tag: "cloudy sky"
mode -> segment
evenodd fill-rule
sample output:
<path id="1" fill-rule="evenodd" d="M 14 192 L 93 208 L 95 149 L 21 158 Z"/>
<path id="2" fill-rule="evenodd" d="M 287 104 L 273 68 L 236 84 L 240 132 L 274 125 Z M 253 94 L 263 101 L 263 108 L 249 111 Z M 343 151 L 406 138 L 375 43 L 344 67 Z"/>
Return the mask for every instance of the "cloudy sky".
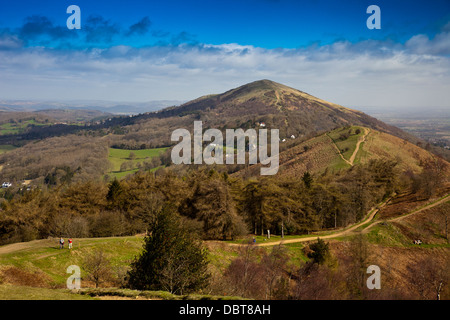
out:
<path id="1" fill-rule="evenodd" d="M 118 101 L 187 100 L 209 93 L 220 93 L 251 81 L 268 79 L 288 85 L 326 100 L 350 107 L 371 106 L 404 108 L 433 106 L 450 108 L 450 0 L 421 1 L 411 0 L 226 0 L 103 1 L 71 0 L 18 1 L 1 1 L 0 18 L 0 100 L 99 100 Z M 381 10 L 381 30 L 369 30 L 366 25 L 368 5 L 377 4 Z M 69 30 L 65 24 L 69 16 L 66 11 L 71 4 L 81 7 L 81 30 Z"/>

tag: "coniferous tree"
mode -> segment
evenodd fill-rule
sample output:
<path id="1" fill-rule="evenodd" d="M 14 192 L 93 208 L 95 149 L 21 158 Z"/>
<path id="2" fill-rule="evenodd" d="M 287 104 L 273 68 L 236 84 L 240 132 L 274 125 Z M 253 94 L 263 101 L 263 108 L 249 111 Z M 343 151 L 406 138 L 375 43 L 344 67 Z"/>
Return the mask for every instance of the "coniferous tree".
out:
<path id="1" fill-rule="evenodd" d="M 158 213 L 155 219 L 151 224 L 149 230 L 149 234 L 145 239 L 143 250 L 141 254 L 131 265 L 131 269 L 128 273 L 128 283 L 131 288 L 143 290 L 161 290 L 168 291 L 175 294 L 183 294 L 199 290 L 205 287 L 208 283 L 209 275 L 207 272 L 207 250 L 202 248 L 200 241 L 188 230 L 184 226 L 180 218 L 171 207 L 166 207 Z"/>
<path id="2" fill-rule="evenodd" d="M 313 251 L 308 254 L 308 257 L 312 259 L 314 263 L 321 264 L 323 264 L 328 256 L 329 256 L 329 247 L 328 243 L 325 243 L 322 239 L 318 238 L 316 243 L 314 243 L 310 245 L 310 249 Z"/>
<path id="3" fill-rule="evenodd" d="M 108 192 L 106 197 L 108 201 L 113 207 L 119 205 L 119 199 L 122 193 L 123 193 L 123 189 L 119 181 L 115 178 L 109 185 Z"/>
<path id="4" fill-rule="evenodd" d="M 309 171 L 307 171 L 303 174 L 302 179 L 304 183 L 306 188 L 308 189 L 310 188 L 313 181 L 313 179 Z"/>

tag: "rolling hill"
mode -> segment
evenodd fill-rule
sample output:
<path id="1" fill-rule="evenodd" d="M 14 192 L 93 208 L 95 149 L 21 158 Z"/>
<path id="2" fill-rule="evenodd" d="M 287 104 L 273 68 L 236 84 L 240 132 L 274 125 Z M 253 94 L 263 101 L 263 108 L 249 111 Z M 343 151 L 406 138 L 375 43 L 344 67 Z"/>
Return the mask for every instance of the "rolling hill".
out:
<path id="1" fill-rule="evenodd" d="M 172 131 L 179 128 L 185 128 L 192 131 L 193 121 L 203 121 L 203 129 L 214 128 L 223 130 L 228 128 L 233 129 L 241 128 L 245 130 L 251 128 L 258 128 L 261 123 L 265 124 L 267 128 L 279 129 L 280 138 L 287 138 L 293 135 L 298 139 L 304 140 L 343 126 L 358 125 L 394 135 L 416 144 L 419 139 L 397 128 L 376 119 L 362 112 L 344 107 L 318 98 L 296 89 L 268 80 L 259 80 L 239 87 L 220 94 L 213 94 L 201 97 L 178 106 L 166 108 L 162 110 L 125 118 L 115 118 L 110 122 L 110 126 L 120 125 L 126 128 L 127 132 L 124 136 L 112 138 L 118 145 L 120 140 L 137 145 L 146 143 L 152 147 L 163 147 L 171 144 L 170 137 Z"/>
<path id="2" fill-rule="evenodd" d="M 351 164 L 374 158 L 386 158 L 400 160 L 415 172 L 421 159 L 431 157 L 431 153 L 416 146 L 419 139 L 395 127 L 386 124 L 362 112 L 344 107 L 318 98 L 296 89 L 268 80 L 259 80 L 219 94 L 207 95 L 175 107 L 169 107 L 162 110 L 138 115 L 113 117 L 99 124 L 88 126 L 52 125 L 45 127 L 34 126 L 28 133 L 0 136 L 5 140 L 0 144 L 11 144 L 11 141 L 32 146 L 31 141 L 44 140 L 39 143 L 49 146 L 26 153 L 34 158 L 26 163 L 37 168 L 44 168 L 36 177 L 13 177 L 2 171 L 2 178 L 12 180 L 45 177 L 49 170 L 43 152 L 52 148 L 51 137 L 65 135 L 71 140 L 70 135 L 85 136 L 106 148 L 110 147 L 128 150 L 163 148 L 176 144 L 170 140 L 171 134 L 175 129 L 186 128 L 192 132 L 194 121 L 202 120 L 204 129 L 215 128 L 222 130 L 241 128 L 245 130 L 250 128 L 259 129 L 262 123 L 269 129 L 279 129 L 280 140 L 286 139 L 286 143 L 281 143 L 281 172 L 300 174 L 306 170 L 321 171 L 328 167 L 340 169 L 347 167 Z M 24 163 L 20 148 L 0 157 L 0 164 L 8 161 L 12 170 L 23 172 L 30 172 Z M 351 134 L 343 141 L 340 136 L 346 133 L 339 128 L 351 128 L 360 130 L 359 134 Z M 103 164 L 94 168 L 89 168 L 88 172 L 95 172 L 101 175 L 106 174 Z M 79 169 L 78 165 L 73 166 L 71 162 L 58 164 L 62 167 L 68 166 L 74 171 Z M 102 159 L 97 159 L 99 163 L 103 161 L 107 167 L 108 161 L 106 153 Z M 367 130 L 371 131 L 365 141 L 359 141 Z M 358 152 L 354 152 L 358 144 Z"/>
<path id="3" fill-rule="evenodd" d="M 202 295 L 201 299 L 222 298 L 222 294 L 230 295 L 228 288 L 223 286 L 230 278 L 220 278 L 237 259 L 242 241 L 254 236 L 262 258 L 267 249 L 283 241 L 286 251 L 287 268 L 280 273 L 304 287 L 302 275 L 310 247 L 305 244 L 320 236 L 329 241 L 333 267 L 323 266 L 316 279 L 333 279 L 328 285 L 344 289 L 336 298 L 360 298 L 346 282 L 355 270 L 361 270 L 356 253 L 367 247 L 375 258 L 369 262 L 383 267 L 383 282 L 388 290 L 365 298 L 415 297 L 428 286 L 421 285 L 410 295 L 415 273 L 427 264 L 431 275 L 448 271 L 442 264 L 448 260 L 448 228 L 442 228 L 449 218 L 441 213 L 448 211 L 448 172 L 430 199 L 409 190 L 414 181 L 393 168 L 389 161 L 396 162 L 399 169 L 419 173 L 423 162 L 435 159 L 435 155 L 413 143 L 415 138 L 359 111 L 327 102 L 298 90 L 267 80 L 260 80 L 220 94 L 205 96 L 179 106 L 137 116 L 116 117 L 89 128 L 79 128 L 78 134 L 70 134 L 66 129 L 64 137 L 51 136 L 13 150 L 8 146 L 1 146 L 5 153 L 0 156 L 0 178 L 26 180 L 33 179 L 32 185 L 44 186 L 43 190 L 5 190 L 0 218 L 0 253 L 0 298 L 14 298 L 26 291 L 28 298 L 88 298 L 64 290 L 67 266 L 74 264 L 81 265 L 93 251 L 101 247 L 112 261 L 113 277 L 103 282 L 106 287 L 123 286 L 130 262 L 142 246 L 142 234 L 148 232 L 147 225 L 163 205 L 170 204 L 183 218 L 183 222 L 203 239 L 210 250 L 210 269 L 219 280 L 210 287 L 220 296 Z M 233 176 L 192 166 L 184 172 L 185 167 L 177 167 L 172 171 L 150 172 L 170 162 L 156 161 L 152 170 L 145 165 L 169 148 L 171 132 L 178 128 L 193 129 L 193 120 L 202 120 L 205 128 L 260 128 L 263 121 L 265 128 L 280 129 L 280 168 L 276 176 L 260 177 L 260 166 L 225 168 Z M 159 292 L 140 292 L 111 288 L 91 291 L 87 287 L 83 294 L 97 296 L 102 292 L 123 297 L 172 298 L 188 299 Z M 55 236 L 72 237 L 76 240 L 72 251 L 58 249 Z M 109 172 L 118 177 L 136 171 L 144 167 L 140 173 L 111 183 L 103 176 Z M 302 178 L 306 171 L 314 173 L 309 185 Z M 419 237 L 425 244 L 419 248 L 411 243 Z M 86 275 L 82 283 L 94 287 Z M 442 292 L 442 297 L 448 298 L 448 285 Z M 270 230 L 271 240 L 266 239 L 265 230 Z M 42 134 L 52 131 L 47 127 L 38 132 Z M 432 291 L 421 298 L 434 298 Z M 425 187 L 433 185 L 417 180 Z M 401 183 L 395 180 L 401 176 L 405 180 Z"/>
<path id="4" fill-rule="evenodd" d="M 329 131 L 294 146 L 280 153 L 279 174 L 291 176 L 300 177 L 307 171 L 315 173 L 320 173 L 326 170 L 337 170 L 350 167 L 360 163 L 364 164 L 373 159 L 391 160 L 398 163 L 397 167 L 403 171 L 408 170 L 417 173 L 421 171 L 421 164 L 436 157 L 432 153 L 408 141 L 384 132 L 359 126 L 344 127 Z M 260 163 L 235 173 L 239 176 L 255 176 L 260 174 Z"/>
<path id="5" fill-rule="evenodd" d="M 220 119 L 225 120 L 234 120 L 241 119 L 246 122 L 250 120 L 263 121 L 272 127 L 286 130 L 286 134 L 305 134 L 313 131 L 328 130 L 345 125 L 354 124 L 364 125 L 385 131 L 400 132 L 395 128 L 387 125 L 361 112 L 322 100 L 299 90 L 268 80 L 259 80 L 228 91 L 224 93 L 204 96 L 176 107 L 167 108 L 157 113 L 158 117 L 181 116 L 192 114 L 205 118 L 214 123 Z"/>

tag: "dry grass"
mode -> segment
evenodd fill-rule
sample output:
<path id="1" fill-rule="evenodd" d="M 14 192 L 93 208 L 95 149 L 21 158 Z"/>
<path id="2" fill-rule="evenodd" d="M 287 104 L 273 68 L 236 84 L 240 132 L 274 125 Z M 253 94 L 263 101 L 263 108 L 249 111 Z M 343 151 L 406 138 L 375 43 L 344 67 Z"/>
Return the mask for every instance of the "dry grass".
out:
<path id="1" fill-rule="evenodd" d="M 18 286 L 24 286 L 37 287 L 42 288 L 50 286 L 51 281 L 50 277 L 41 271 L 37 270 L 32 271 L 17 267 L 13 266 L 2 266 L 0 269 L 0 284 L 8 284 Z"/>
<path id="2" fill-rule="evenodd" d="M 372 293 L 377 295 L 379 299 L 387 298 L 414 299 L 420 299 L 420 294 L 416 285 L 416 275 L 408 269 L 416 265 L 421 261 L 427 261 L 430 263 L 435 263 L 443 268 L 446 268 L 447 262 L 450 261 L 450 249 L 441 247 L 424 249 L 419 247 L 411 247 L 407 248 L 401 247 L 386 247 L 374 244 L 368 244 L 368 257 L 367 265 L 376 265 L 380 267 L 381 273 L 381 290 Z M 340 272 L 346 273 L 344 262 L 351 253 L 351 246 L 350 242 L 340 242 L 334 241 L 330 243 L 332 254 L 338 258 L 339 264 Z M 441 294 L 441 299 L 446 300 L 450 299 L 450 285 L 445 285 Z M 427 299 L 435 299 L 435 297 L 431 292 Z"/>
<path id="3" fill-rule="evenodd" d="M 421 170 L 419 165 L 422 160 L 427 160 L 433 157 L 429 152 L 407 141 L 391 135 L 379 131 L 371 130 L 371 134 L 369 134 L 363 147 L 369 156 L 361 158 L 361 162 L 365 163 L 372 159 L 390 159 L 395 160 L 399 163 L 399 167 L 404 170 L 406 169 L 410 169 L 414 172 L 420 172 Z"/>

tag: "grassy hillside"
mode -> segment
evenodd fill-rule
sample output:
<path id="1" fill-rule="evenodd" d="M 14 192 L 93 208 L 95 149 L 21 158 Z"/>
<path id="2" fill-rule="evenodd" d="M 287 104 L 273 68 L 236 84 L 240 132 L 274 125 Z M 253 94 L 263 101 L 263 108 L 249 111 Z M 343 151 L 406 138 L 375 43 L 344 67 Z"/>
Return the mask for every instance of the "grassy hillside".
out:
<path id="1" fill-rule="evenodd" d="M 119 179 L 129 174 L 135 173 L 138 170 L 137 165 L 145 161 L 150 161 L 154 157 L 161 155 L 168 148 L 158 148 L 138 150 L 130 150 L 113 148 L 109 148 L 108 159 L 111 164 L 111 169 L 109 173 Z M 129 162 L 130 166 L 129 170 L 121 170 L 121 165 L 126 162 Z M 134 157 L 130 158 L 130 154 L 134 154 Z"/>
<path id="2" fill-rule="evenodd" d="M 420 162 L 423 160 L 431 159 L 434 155 L 427 151 L 407 141 L 392 135 L 371 129 L 371 133 L 367 137 L 363 147 L 363 150 L 367 153 L 365 156 L 361 156 L 359 160 L 364 163 L 371 159 L 388 159 L 397 160 L 400 166 L 404 169 L 412 169 L 415 173 L 421 170 L 419 166 Z"/>
<path id="3" fill-rule="evenodd" d="M 0 247 L 0 299 L 89 299 L 99 297 L 109 299 L 113 297 L 119 297 L 127 299 L 234 299 L 238 297 L 202 295 L 177 296 L 164 292 L 139 291 L 114 288 L 114 284 L 104 282 L 102 289 L 92 289 L 93 284 L 86 280 L 83 265 L 83 258 L 97 249 L 102 249 L 110 259 L 112 270 L 118 274 L 123 274 L 132 259 L 141 252 L 143 236 L 130 236 L 128 237 L 93 238 L 74 239 L 74 247 L 70 252 L 67 248 L 60 250 L 56 239 L 50 239 L 19 243 Z M 382 275 L 383 291 L 377 292 L 380 296 L 372 296 L 378 298 L 385 296 L 392 297 L 393 292 L 402 292 L 403 298 L 420 294 L 420 287 L 415 288 L 414 279 L 411 273 L 412 268 L 418 268 L 425 260 L 443 267 L 450 257 L 449 243 L 444 236 L 444 212 L 450 211 L 450 201 L 447 197 L 428 202 L 427 206 L 420 204 L 410 208 L 400 221 L 393 221 L 405 211 L 395 203 L 381 208 L 390 212 L 388 221 L 374 225 L 365 235 L 367 251 L 366 263 L 379 265 L 383 271 Z M 234 242 L 207 241 L 203 243 L 209 250 L 209 269 L 215 279 L 223 274 L 232 261 L 238 257 L 242 248 Z M 355 254 L 355 236 L 360 233 L 356 230 L 343 237 L 328 239 L 333 258 L 329 262 L 329 268 L 339 274 L 346 275 L 351 265 L 348 258 Z M 309 260 L 305 255 L 304 248 L 309 244 L 305 243 L 284 243 L 288 257 L 287 270 L 298 270 Z M 72 293 L 64 289 L 67 276 L 66 270 L 68 266 L 74 264 L 82 267 L 82 292 Z M 273 235 L 269 241 L 260 236 L 256 237 L 258 243 L 271 243 L 276 246 L 280 239 L 279 235 Z M 264 253 L 269 253 L 273 246 L 257 246 L 254 253 L 261 258 Z M 442 299 L 447 299 L 450 292 L 447 285 L 442 293 Z M 411 242 L 418 237 L 424 242 L 419 246 Z M 296 237 L 288 236 L 284 240 L 292 240 Z M 397 215 L 392 214 L 393 208 L 397 209 Z M 432 292 L 423 297 L 433 297 Z"/>
<path id="4" fill-rule="evenodd" d="M 332 131 L 327 134 L 332 140 L 333 142 L 339 150 L 345 160 L 350 161 L 353 154 L 356 150 L 358 141 L 365 135 L 365 130 L 369 130 L 361 127 L 353 126 L 349 128 L 346 127 L 338 129 Z"/>
<path id="5" fill-rule="evenodd" d="M 65 248 L 61 250 L 58 245 L 58 239 L 47 239 L 9 245 L 0 247 L 0 299 L 83 299 L 98 295 L 111 295 L 127 297 L 135 297 L 139 295 L 143 297 L 165 299 L 180 299 L 180 296 L 175 296 L 168 293 L 142 292 L 130 294 L 131 290 L 105 289 L 103 293 L 92 290 L 88 290 L 81 295 L 73 294 L 64 289 L 68 275 L 65 270 L 71 265 L 79 265 L 82 269 L 82 288 L 92 288 L 94 284 L 84 279 L 86 274 L 83 268 L 83 257 L 97 249 L 103 250 L 110 259 L 113 272 L 117 272 L 122 274 L 134 257 L 140 253 L 143 243 L 143 236 L 131 236 L 129 237 L 93 238 L 74 239 L 74 246 L 72 250 Z M 210 272 L 221 275 L 231 262 L 238 255 L 239 247 L 220 242 L 209 241 L 204 243 L 209 250 Z M 289 244 L 287 247 L 291 265 L 300 266 L 306 259 L 302 251 L 303 244 Z M 268 252 L 271 248 L 261 247 L 258 251 L 260 255 L 264 252 Z M 118 285 L 111 283 L 102 284 L 109 287 Z M 208 299 L 216 299 L 225 297 L 213 297 L 209 296 Z M 191 296 L 188 299 L 196 299 L 199 297 Z"/>
<path id="6" fill-rule="evenodd" d="M 450 248 L 450 243 L 448 239 L 446 224 L 445 216 L 450 212 L 450 198 L 446 197 L 447 200 L 440 204 L 420 211 L 420 204 L 407 215 L 394 218 L 388 218 L 387 222 L 378 223 L 368 230 L 368 237 L 371 242 L 388 246 L 418 247 L 414 244 L 414 240 L 422 240 L 421 247 L 439 247 Z M 399 205 L 396 210 L 400 210 Z"/>
<path id="7" fill-rule="evenodd" d="M 279 174 L 300 177 L 307 171 L 318 173 L 328 170 L 337 170 L 347 168 L 360 163 L 367 163 L 372 159 L 377 159 L 392 160 L 398 162 L 398 167 L 402 170 L 410 169 L 414 172 L 421 172 L 420 163 L 425 160 L 431 160 L 434 156 L 430 152 L 415 145 L 407 141 L 386 133 L 360 126 L 350 126 L 336 129 L 310 139 L 299 144 L 280 153 L 280 163 Z M 235 175 L 259 175 L 259 164 L 250 167 L 250 169 L 239 172 Z"/>
<path id="8" fill-rule="evenodd" d="M 12 134 L 18 134 L 24 132 L 27 127 L 32 126 L 44 126 L 52 124 L 50 123 L 42 123 L 38 122 L 35 120 L 25 120 L 23 121 L 11 123 L 10 122 L 6 123 L 0 124 L 0 133 L 1 135 Z"/>
<path id="9" fill-rule="evenodd" d="M 142 237 L 124 237 L 122 238 L 105 238 L 83 239 L 73 239 L 74 243 L 72 251 L 66 249 L 59 250 L 58 239 L 40 240 L 0 247 L 0 267 L 4 272 L 6 268 L 17 268 L 22 270 L 26 273 L 37 275 L 35 285 L 55 287 L 64 287 L 67 277 L 66 270 L 69 265 L 82 265 L 83 257 L 95 249 L 102 249 L 111 259 L 112 268 L 119 269 L 129 264 L 129 263 L 140 250 L 142 246 Z M 27 285 L 27 277 L 23 276 L 24 282 L 15 283 L 18 284 Z"/>
<path id="10" fill-rule="evenodd" d="M 9 284 L 4 285 L 0 284 L 0 300 L 93 300 L 97 299 L 88 295 L 84 295 L 71 292 L 66 289 L 54 289 L 24 286 L 9 285 Z"/>

